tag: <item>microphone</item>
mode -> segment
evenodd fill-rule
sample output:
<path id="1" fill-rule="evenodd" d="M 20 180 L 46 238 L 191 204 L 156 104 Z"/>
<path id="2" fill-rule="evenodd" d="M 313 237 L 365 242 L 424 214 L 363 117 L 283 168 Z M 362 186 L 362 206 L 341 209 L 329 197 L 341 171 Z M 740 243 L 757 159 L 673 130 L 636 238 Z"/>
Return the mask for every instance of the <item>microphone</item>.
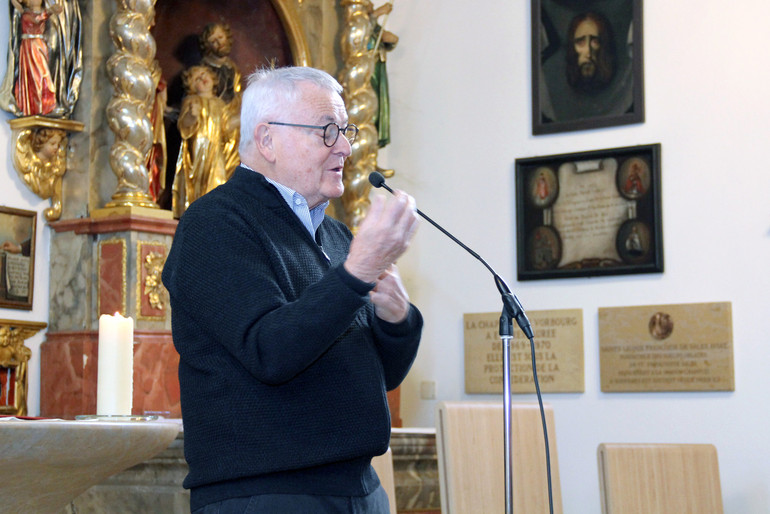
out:
<path id="1" fill-rule="evenodd" d="M 505 310 L 510 317 L 515 320 L 528 339 L 533 339 L 534 335 L 529 321 L 519 300 L 511 291 L 505 282 L 483 258 L 438 224 L 418 209 L 415 212 L 481 262 L 492 274 L 496 285 L 502 297 Z M 376 188 L 383 188 L 392 194 L 396 194 L 385 182 L 385 178 L 380 172 L 374 171 L 369 174 L 368 178 L 370 183 Z M 503 328 L 501 324 L 501 333 Z"/>

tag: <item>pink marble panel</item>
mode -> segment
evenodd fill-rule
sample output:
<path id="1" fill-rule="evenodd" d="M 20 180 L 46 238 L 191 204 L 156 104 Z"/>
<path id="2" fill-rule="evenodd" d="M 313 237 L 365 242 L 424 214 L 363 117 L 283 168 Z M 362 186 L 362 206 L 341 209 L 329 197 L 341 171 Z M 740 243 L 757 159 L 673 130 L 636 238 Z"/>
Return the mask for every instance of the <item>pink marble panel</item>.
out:
<path id="1" fill-rule="evenodd" d="M 98 315 L 120 313 L 126 316 L 126 293 L 125 289 L 126 279 L 126 251 L 125 241 L 101 242 L 98 266 L 99 284 L 99 310 Z"/>
<path id="2" fill-rule="evenodd" d="M 41 345 L 41 416 L 71 419 L 80 414 L 96 414 L 96 404 L 98 349 L 98 332 L 72 332 L 48 333 L 46 342 Z M 173 346 L 170 331 L 136 331 L 134 350 L 134 390 L 132 413 L 141 415 L 150 412 L 163 413 L 166 417 L 181 418 L 180 394 L 177 373 L 179 357 Z"/>
<path id="3" fill-rule="evenodd" d="M 137 342 L 134 348 L 134 371 L 133 414 L 143 414 L 149 412 L 155 412 L 164 413 L 165 417 L 181 418 L 180 391 L 178 377 L 179 356 L 173 345 L 170 331 L 166 332 L 139 331 L 134 334 Z"/>
<path id="4" fill-rule="evenodd" d="M 166 219 L 135 215 L 117 215 L 99 219 L 91 218 L 76 218 L 48 223 L 55 232 L 67 232 L 71 231 L 77 234 L 94 234 L 133 231 L 167 235 L 174 235 L 178 221 Z"/>
<path id="5" fill-rule="evenodd" d="M 98 336 L 96 332 L 64 332 L 60 333 L 47 333 L 47 339 L 40 347 L 41 371 L 40 416 L 71 419 L 80 414 L 94 414 L 96 405 L 96 353 Z"/>

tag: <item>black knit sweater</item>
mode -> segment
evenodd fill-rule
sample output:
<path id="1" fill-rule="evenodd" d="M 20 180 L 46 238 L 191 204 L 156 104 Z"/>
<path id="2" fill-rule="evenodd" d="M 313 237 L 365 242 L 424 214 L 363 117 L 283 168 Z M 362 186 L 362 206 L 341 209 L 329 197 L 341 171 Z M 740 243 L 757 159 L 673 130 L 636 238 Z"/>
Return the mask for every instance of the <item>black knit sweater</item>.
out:
<path id="1" fill-rule="evenodd" d="M 184 427 L 185 455 L 190 469 L 183 485 L 191 490 L 191 509 L 226 498 L 264 493 L 296 493 L 358 496 L 370 493 L 379 483 L 370 465 L 371 457 L 386 452 L 391 431 L 386 392 L 400 385 L 416 356 L 423 318 L 413 305 L 405 322 L 395 325 L 377 319 L 367 294 L 374 285 L 360 281 L 343 270 L 352 235 L 343 224 L 327 216 L 317 231 L 323 252 L 278 192 L 258 173 L 239 167 L 230 181 L 193 203 L 181 219 L 163 272 L 163 282 L 171 296 L 173 341 L 180 355 L 179 376 Z"/>

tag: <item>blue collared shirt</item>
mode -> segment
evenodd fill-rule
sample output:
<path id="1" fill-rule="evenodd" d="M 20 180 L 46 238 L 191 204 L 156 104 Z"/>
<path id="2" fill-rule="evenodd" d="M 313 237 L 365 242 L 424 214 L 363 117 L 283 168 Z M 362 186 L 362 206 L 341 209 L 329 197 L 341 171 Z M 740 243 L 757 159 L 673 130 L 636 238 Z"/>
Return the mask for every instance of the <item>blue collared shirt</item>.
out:
<path id="1" fill-rule="evenodd" d="M 299 193 L 290 188 L 267 177 L 265 177 L 267 181 L 275 186 L 294 213 L 296 214 L 301 222 L 309 232 L 311 236 L 315 239 L 316 231 L 324 219 L 325 211 L 329 204 L 329 200 L 321 204 L 310 210 L 306 199 Z M 255 171 L 242 163 L 240 165 L 252 171 Z"/>

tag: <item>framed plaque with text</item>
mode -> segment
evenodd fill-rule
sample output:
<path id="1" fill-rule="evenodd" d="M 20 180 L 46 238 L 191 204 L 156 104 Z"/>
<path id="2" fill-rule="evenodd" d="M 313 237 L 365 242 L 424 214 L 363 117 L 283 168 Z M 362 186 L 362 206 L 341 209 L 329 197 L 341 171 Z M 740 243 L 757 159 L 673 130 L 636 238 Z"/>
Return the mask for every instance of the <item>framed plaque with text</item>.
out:
<path id="1" fill-rule="evenodd" d="M 531 322 L 534 334 L 535 369 L 542 392 L 551 393 L 584 393 L 583 314 L 581 309 L 560 309 L 556 310 L 528 311 L 528 316 Z M 485 313 L 465 313 L 463 317 L 465 357 L 465 392 L 471 394 L 499 394 L 503 392 L 503 348 L 499 333 L 500 312 Z M 515 330 L 511 342 L 510 355 L 511 393 L 523 394 L 535 393 L 532 346 L 521 331 Z"/>
<path id="2" fill-rule="evenodd" d="M 731 302 L 726 302 L 599 308 L 599 332 L 601 387 L 602 392 L 735 391 Z"/>
<path id="3" fill-rule="evenodd" d="M 516 159 L 517 272 L 519 280 L 525 280 L 657 272 L 663 272 L 663 244 L 661 218 L 660 144 L 647 145 L 522 159 Z"/>

